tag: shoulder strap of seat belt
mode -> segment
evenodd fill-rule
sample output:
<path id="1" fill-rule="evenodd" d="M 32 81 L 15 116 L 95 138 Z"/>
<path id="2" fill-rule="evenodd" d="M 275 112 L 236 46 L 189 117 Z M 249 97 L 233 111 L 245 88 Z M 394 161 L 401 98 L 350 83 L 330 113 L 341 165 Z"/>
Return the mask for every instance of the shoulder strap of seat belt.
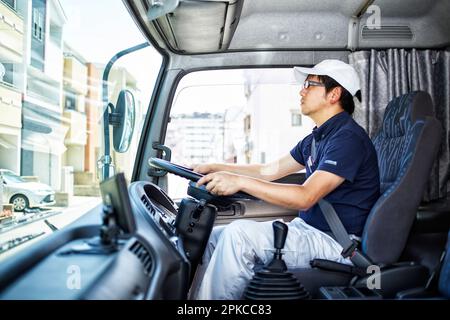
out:
<path id="1" fill-rule="evenodd" d="M 343 248 L 341 255 L 345 258 L 350 257 L 350 259 L 356 266 L 361 267 L 366 267 L 372 264 L 369 259 L 360 252 L 357 247 L 358 246 L 357 242 L 350 239 L 350 237 L 333 207 L 327 200 L 321 199 L 318 203 L 321 210 L 336 240 Z M 312 161 L 316 161 L 316 142 L 313 136 L 311 148 L 311 153 Z"/>

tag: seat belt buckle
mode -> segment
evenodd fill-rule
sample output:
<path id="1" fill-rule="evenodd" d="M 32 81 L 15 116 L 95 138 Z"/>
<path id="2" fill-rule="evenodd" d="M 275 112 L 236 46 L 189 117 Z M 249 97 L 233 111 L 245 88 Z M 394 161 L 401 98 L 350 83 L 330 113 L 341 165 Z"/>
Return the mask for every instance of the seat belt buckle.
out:
<path id="1" fill-rule="evenodd" d="M 344 258 L 351 257 L 353 256 L 359 245 L 357 241 L 353 240 L 351 240 L 352 244 L 342 250 L 341 254 Z"/>

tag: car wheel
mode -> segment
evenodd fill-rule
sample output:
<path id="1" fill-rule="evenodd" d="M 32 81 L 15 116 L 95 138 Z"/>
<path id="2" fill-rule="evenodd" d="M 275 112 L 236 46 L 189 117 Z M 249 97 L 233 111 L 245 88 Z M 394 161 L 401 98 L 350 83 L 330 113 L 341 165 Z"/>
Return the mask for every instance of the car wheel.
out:
<path id="1" fill-rule="evenodd" d="M 26 196 L 22 195 L 15 195 L 11 200 L 10 202 L 11 204 L 12 202 L 14 211 L 18 211 L 21 212 L 25 210 L 25 209 L 29 207 L 29 201 Z"/>

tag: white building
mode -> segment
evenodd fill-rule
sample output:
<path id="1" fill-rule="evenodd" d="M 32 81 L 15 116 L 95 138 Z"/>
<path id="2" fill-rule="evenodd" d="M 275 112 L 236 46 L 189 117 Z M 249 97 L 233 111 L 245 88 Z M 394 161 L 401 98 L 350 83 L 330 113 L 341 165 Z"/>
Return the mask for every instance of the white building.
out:
<path id="1" fill-rule="evenodd" d="M 300 112 L 300 106 L 299 85 L 292 84 L 290 80 L 291 73 L 291 69 L 281 70 L 277 69 L 269 72 L 265 69 L 263 76 L 259 77 L 257 73 L 261 72 L 257 70 L 246 71 L 249 82 L 245 84 L 245 94 L 247 98 L 247 104 L 246 108 L 247 116 L 244 123 L 246 135 L 245 155 L 248 163 L 267 163 L 278 159 L 289 152 L 297 143 L 312 131 L 314 124 L 310 118 L 303 116 Z M 278 80 L 263 81 L 260 77 L 265 77 Z M 254 78 L 259 78 L 259 85 L 252 82 Z"/>
<path id="2" fill-rule="evenodd" d="M 67 20 L 63 10 L 58 0 L 18 0 L 17 4 L 23 14 L 25 25 L 25 39 L 23 63 L 15 72 L 22 80 L 24 90 L 22 110 L 23 125 L 22 130 L 21 161 L 21 175 L 37 176 L 39 180 L 50 185 L 56 190 L 60 190 L 61 180 L 61 170 L 62 156 L 65 151 L 64 140 L 67 128 L 62 125 L 63 111 L 62 105 L 63 93 L 63 27 Z"/>
<path id="3" fill-rule="evenodd" d="M 0 0 L 0 68 L 3 73 L 0 80 L 0 168 L 8 169 L 20 173 L 20 165 L 21 134 L 22 122 L 21 118 L 22 112 L 22 95 L 25 89 L 23 78 L 16 74 L 16 69 L 22 68 L 23 60 L 23 51 L 25 40 L 25 26 L 22 9 L 18 7 L 15 0 Z"/>
<path id="4" fill-rule="evenodd" d="M 224 119 L 223 114 L 199 113 L 195 112 L 191 114 L 185 114 L 173 115 L 171 118 L 170 129 L 167 133 L 166 144 L 172 149 L 173 153 L 177 158 L 172 160 L 187 163 L 221 162 L 224 155 Z"/>

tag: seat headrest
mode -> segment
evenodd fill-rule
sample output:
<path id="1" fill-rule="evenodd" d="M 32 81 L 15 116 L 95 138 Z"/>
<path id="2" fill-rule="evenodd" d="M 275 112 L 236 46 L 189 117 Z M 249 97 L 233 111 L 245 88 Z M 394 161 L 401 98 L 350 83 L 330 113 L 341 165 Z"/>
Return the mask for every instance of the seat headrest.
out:
<path id="1" fill-rule="evenodd" d="M 423 120 L 428 116 L 434 116 L 433 104 L 430 96 L 427 92 L 419 91 L 416 91 L 405 94 L 393 99 L 388 105 L 385 110 L 382 128 L 383 134 L 387 137 L 397 137 L 405 135 L 410 125 L 418 120 Z"/>

